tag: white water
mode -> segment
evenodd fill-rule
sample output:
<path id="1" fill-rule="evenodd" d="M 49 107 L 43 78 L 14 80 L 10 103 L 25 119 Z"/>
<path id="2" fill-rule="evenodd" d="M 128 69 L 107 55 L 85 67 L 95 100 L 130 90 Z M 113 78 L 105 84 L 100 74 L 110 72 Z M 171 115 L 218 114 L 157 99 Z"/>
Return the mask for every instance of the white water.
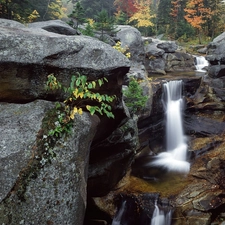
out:
<path id="1" fill-rule="evenodd" d="M 126 201 L 125 200 L 122 204 L 122 205 L 116 216 L 114 218 L 112 222 L 112 225 L 121 225 L 121 221 L 123 214 L 125 210 Z"/>
<path id="2" fill-rule="evenodd" d="M 151 222 L 151 225 L 170 225 L 171 223 L 171 210 L 170 210 L 166 213 L 162 210 L 160 210 L 157 204 L 157 200 L 155 203 L 155 210 L 154 210 Z"/>
<path id="3" fill-rule="evenodd" d="M 183 130 L 182 119 L 182 110 L 183 106 L 182 91 L 182 81 L 178 81 L 174 80 L 176 81 L 171 81 L 164 84 L 164 89 L 165 99 L 164 99 L 166 114 L 166 147 L 167 151 L 161 153 L 156 156 L 154 161 L 150 164 L 153 165 L 163 167 L 170 171 L 185 173 L 188 173 L 190 169 L 190 163 L 186 162 L 187 146 Z"/>
<path id="4" fill-rule="evenodd" d="M 209 65 L 208 61 L 204 58 L 206 57 L 200 56 L 195 56 L 196 60 L 196 65 L 195 66 L 197 71 L 200 72 L 207 72 L 203 69 Z"/>

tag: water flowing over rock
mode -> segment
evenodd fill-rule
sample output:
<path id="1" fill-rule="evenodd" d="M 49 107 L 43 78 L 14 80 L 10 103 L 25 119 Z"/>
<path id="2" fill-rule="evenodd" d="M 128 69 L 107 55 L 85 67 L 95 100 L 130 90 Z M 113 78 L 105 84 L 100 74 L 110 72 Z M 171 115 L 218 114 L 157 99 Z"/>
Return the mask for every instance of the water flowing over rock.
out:
<path id="1" fill-rule="evenodd" d="M 174 171 L 184 173 L 188 173 L 190 169 L 190 164 L 186 161 L 187 149 L 187 145 L 184 134 L 183 127 L 183 123 L 182 112 L 183 108 L 182 85 L 182 80 L 176 80 L 168 82 L 163 85 L 164 89 L 164 96 L 163 101 L 165 110 L 166 118 L 166 151 L 159 154 L 154 158 L 152 162 L 149 163 L 150 166 L 162 167 L 170 171 Z"/>

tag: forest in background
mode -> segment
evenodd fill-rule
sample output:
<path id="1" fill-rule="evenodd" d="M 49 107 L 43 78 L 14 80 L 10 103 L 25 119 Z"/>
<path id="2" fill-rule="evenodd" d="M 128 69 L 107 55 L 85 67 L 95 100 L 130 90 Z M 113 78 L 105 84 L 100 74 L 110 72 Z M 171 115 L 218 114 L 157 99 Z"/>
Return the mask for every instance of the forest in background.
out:
<path id="1" fill-rule="evenodd" d="M 205 41 L 208 42 L 221 33 L 225 31 L 225 5 L 224 0 L 37 0 L 0 0 L 0 18 L 12 19 L 26 24 L 31 22 L 51 20 L 52 19 L 61 19 L 71 24 L 71 20 L 76 20 L 77 24 L 88 23 L 91 27 L 94 23 L 98 23 L 96 27 L 101 23 L 101 29 L 112 30 L 111 25 L 131 25 L 139 29 L 143 36 L 157 36 L 163 34 L 164 38 L 171 40 L 176 40 L 184 42 L 189 42 L 195 40 L 201 43 Z"/>

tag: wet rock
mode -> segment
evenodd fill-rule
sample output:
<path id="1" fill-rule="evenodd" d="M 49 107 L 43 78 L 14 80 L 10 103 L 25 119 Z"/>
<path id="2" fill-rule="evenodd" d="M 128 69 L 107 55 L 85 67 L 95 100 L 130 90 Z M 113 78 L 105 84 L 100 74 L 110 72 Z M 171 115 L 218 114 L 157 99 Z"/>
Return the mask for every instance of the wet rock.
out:
<path id="1" fill-rule="evenodd" d="M 208 73 L 209 77 L 213 78 L 217 78 L 224 77 L 225 75 L 225 65 L 211 65 L 209 68 Z"/>
<path id="2" fill-rule="evenodd" d="M 122 214 L 119 219 L 120 220 L 114 220 L 119 222 L 122 224 L 151 224 L 151 220 L 152 220 L 156 202 L 160 210 L 161 210 L 166 213 L 165 214 L 171 210 L 171 205 L 168 199 L 164 198 L 160 198 L 159 194 L 157 193 L 147 193 L 143 194 L 139 194 L 135 195 L 129 194 L 122 194 L 117 196 L 113 196 L 113 198 L 108 198 L 107 200 L 103 198 L 95 198 L 94 200 L 97 205 L 100 209 L 107 211 L 110 216 L 111 215 L 112 219 L 116 219 L 118 215 L 121 211 L 122 209 Z M 110 211 L 108 211 L 106 205 L 113 203 L 116 210 Z"/>
<path id="3" fill-rule="evenodd" d="M 126 173 L 132 161 L 136 151 L 139 147 L 138 133 L 137 126 L 137 119 L 133 118 L 128 120 L 123 123 L 110 135 L 106 139 L 93 144 L 91 148 L 89 169 L 88 188 L 88 192 L 89 196 L 101 196 L 106 195 L 109 191 L 113 189 Z"/>
<path id="4" fill-rule="evenodd" d="M 225 128 L 225 122 L 221 122 L 217 120 L 212 118 L 204 117 L 204 115 L 198 114 L 189 114 L 191 113 L 187 114 L 186 115 L 184 119 L 184 126 L 186 133 L 190 135 L 194 135 L 198 137 L 204 136 L 217 135 L 222 134 Z"/>

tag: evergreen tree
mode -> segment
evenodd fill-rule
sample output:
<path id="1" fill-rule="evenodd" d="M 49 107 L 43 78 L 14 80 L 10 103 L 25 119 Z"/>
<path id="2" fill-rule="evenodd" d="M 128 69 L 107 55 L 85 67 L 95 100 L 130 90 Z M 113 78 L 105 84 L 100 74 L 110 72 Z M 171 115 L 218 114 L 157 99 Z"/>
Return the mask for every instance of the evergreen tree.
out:
<path id="1" fill-rule="evenodd" d="M 114 0 L 81 0 L 81 4 L 85 10 L 85 16 L 86 18 L 90 18 L 94 19 L 97 14 L 102 10 L 105 9 L 110 17 L 114 17 L 113 16 L 115 12 Z"/>
<path id="2" fill-rule="evenodd" d="M 116 12 L 115 15 L 115 20 L 116 24 L 122 25 L 126 25 L 128 23 L 128 19 L 129 19 L 127 14 L 124 12 L 120 10 Z"/>
<path id="3" fill-rule="evenodd" d="M 158 7 L 156 24 L 157 34 L 164 33 L 168 34 L 169 29 L 171 24 L 173 23 L 171 19 L 170 12 L 171 14 L 171 1 L 165 0 L 160 0 Z"/>
<path id="4" fill-rule="evenodd" d="M 86 29 L 81 29 L 81 33 L 84 35 L 94 37 L 94 30 L 90 23 L 88 22 L 85 28 Z"/>
<path id="5" fill-rule="evenodd" d="M 96 20 L 95 25 L 94 23 L 94 28 L 101 33 L 100 36 L 100 40 L 104 41 L 104 34 L 108 34 L 111 35 L 115 33 L 116 31 L 112 17 L 109 17 L 107 11 L 104 9 L 95 16 Z"/>
<path id="6" fill-rule="evenodd" d="M 79 24 L 81 24 L 85 22 L 86 22 L 86 20 L 84 16 L 85 15 L 85 11 L 84 11 L 83 7 L 79 1 L 74 5 L 74 7 L 72 13 L 67 17 L 71 18 L 70 22 L 68 23 L 76 29 L 78 29 Z"/>

